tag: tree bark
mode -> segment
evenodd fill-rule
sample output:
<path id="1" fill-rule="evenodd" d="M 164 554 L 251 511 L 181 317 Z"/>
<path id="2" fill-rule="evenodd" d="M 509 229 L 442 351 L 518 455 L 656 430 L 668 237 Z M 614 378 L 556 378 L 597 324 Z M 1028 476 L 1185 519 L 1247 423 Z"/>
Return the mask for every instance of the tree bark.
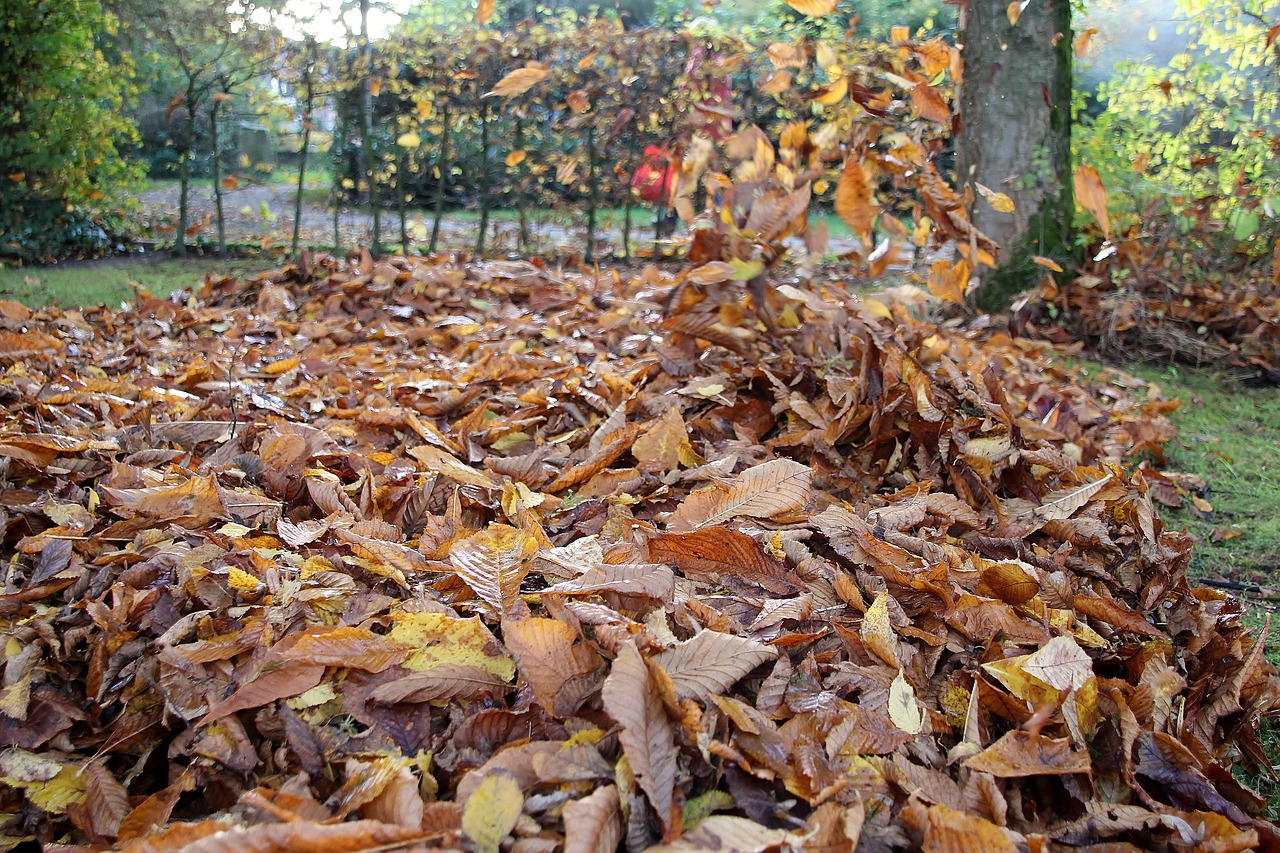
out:
<path id="1" fill-rule="evenodd" d="M 306 172 L 314 105 L 315 90 L 312 64 L 315 60 L 315 39 L 308 37 L 306 43 L 307 56 L 303 79 L 305 98 L 302 126 L 302 138 L 299 154 L 299 167 L 294 208 L 294 216 L 291 245 L 291 254 L 296 258 L 298 254 L 300 234 L 300 223 L 302 212 Z"/>
<path id="2" fill-rule="evenodd" d="M 442 109 L 442 136 L 437 161 L 437 181 L 435 189 L 435 199 L 432 229 L 428 251 L 429 254 L 434 254 L 437 250 L 445 199 L 445 188 L 451 167 L 450 158 L 451 117 L 449 102 L 446 99 Z"/>
<path id="3" fill-rule="evenodd" d="M 210 109 L 210 142 L 212 154 L 211 161 L 211 170 L 212 186 L 215 203 L 216 221 L 218 240 L 218 257 L 226 257 L 226 238 L 220 157 L 220 144 L 218 130 L 218 116 L 221 104 L 215 96 Z"/>
<path id="4" fill-rule="evenodd" d="M 962 13 L 960 38 L 965 71 L 958 95 L 961 129 L 957 137 L 957 187 L 971 186 L 977 199 L 972 223 L 1000 246 L 999 267 L 985 274 L 978 292 L 978 306 L 990 311 L 1006 306 L 1016 293 L 1034 285 L 1040 278 L 1031 256 L 1044 255 L 1065 263 L 1071 257 L 1073 200 L 1070 155 L 1071 109 L 1071 0 L 1035 0 L 1025 5 L 1014 24 L 1010 21 L 1008 0 L 969 0 Z M 981 194 L 978 183 L 994 193 L 1007 193 L 1017 209 L 1012 213 L 999 213 Z"/>
<path id="5" fill-rule="evenodd" d="M 486 232 L 489 223 L 490 207 L 490 185 L 489 166 L 490 148 L 489 125 L 489 99 L 481 99 L 479 115 L 481 146 L 479 185 L 480 217 L 475 248 L 476 256 L 483 256 L 485 248 Z"/>
<path id="6" fill-rule="evenodd" d="M 361 129 L 364 167 L 367 175 L 373 231 L 371 253 L 374 258 L 379 258 L 382 252 L 380 228 L 381 224 L 380 209 L 377 187 L 377 167 L 373 136 L 372 114 L 373 110 L 372 97 L 372 46 L 369 35 L 368 22 L 370 7 L 370 0 L 360 0 L 361 36 L 362 54 L 364 65 L 361 86 Z"/>

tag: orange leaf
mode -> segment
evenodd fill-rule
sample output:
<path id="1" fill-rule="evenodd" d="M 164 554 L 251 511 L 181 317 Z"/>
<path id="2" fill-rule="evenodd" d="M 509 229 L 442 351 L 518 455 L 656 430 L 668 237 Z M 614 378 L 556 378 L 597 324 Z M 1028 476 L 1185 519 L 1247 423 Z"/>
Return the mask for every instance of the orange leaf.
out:
<path id="1" fill-rule="evenodd" d="M 874 200 L 865 168 L 857 158 L 851 156 L 845 163 L 835 194 L 834 203 L 836 213 L 863 241 L 864 245 L 872 245 L 871 229 L 879 209 Z"/>
<path id="2" fill-rule="evenodd" d="M 482 25 L 487 24 L 492 18 L 496 9 L 496 0 L 478 0 L 476 12 L 476 22 Z"/>
<path id="3" fill-rule="evenodd" d="M 1074 172 L 1073 183 L 1076 202 L 1094 217 L 1106 238 L 1110 239 L 1110 226 L 1107 208 L 1107 194 L 1097 170 L 1090 166 L 1082 165 Z"/>
<path id="4" fill-rule="evenodd" d="M 838 0 L 786 0 L 788 5 L 807 16 L 825 16 L 833 13 L 838 4 Z"/>
<path id="5" fill-rule="evenodd" d="M 924 118 L 941 123 L 949 123 L 951 119 L 951 110 L 936 88 L 921 82 L 911 89 L 910 94 L 912 104 L 917 113 Z"/>

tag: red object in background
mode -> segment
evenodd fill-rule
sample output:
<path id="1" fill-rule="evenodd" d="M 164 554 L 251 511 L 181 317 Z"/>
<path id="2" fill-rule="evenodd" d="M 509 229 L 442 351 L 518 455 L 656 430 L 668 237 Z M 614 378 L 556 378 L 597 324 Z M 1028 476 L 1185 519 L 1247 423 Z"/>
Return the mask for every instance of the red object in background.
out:
<path id="1" fill-rule="evenodd" d="M 671 160 L 670 151 L 664 146 L 650 144 L 645 146 L 641 163 L 634 173 L 631 183 L 640 199 L 649 203 L 669 205 L 674 186 L 677 171 Z"/>

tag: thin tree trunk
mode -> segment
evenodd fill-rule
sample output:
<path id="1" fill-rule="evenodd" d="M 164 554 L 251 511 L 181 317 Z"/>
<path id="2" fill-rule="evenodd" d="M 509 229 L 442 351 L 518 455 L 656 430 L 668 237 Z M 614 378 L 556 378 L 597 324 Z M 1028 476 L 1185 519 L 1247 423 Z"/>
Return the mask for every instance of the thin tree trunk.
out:
<path id="1" fill-rule="evenodd" d="M 594 124 L 589 124 L 587 130 L 588 166 L 588 185 L 587 238 L 584 259 L 585 263 L 593 263 L 595 259 L 595 228 L 598 202 L 596 130 Z"/>
<path id="2" fill-rule="evenodd" d="M 401 251 L 403 256 L 409 257 L 409 242 L 406 221 L 406 198 L 404 186 L 404 176 L 407 166 L 408 152 L 402 148 L 398 157 L 396 179 L 397 205 Z"/>
<path id="3" fill-rule="evenodd" d="M 629 181 L 625 188 L 624 216 L 622 237 L 623 245 L 623 259 L 630 259 L 630 242 L 632 222 L 634 193 Z M 629 160 L 632 175 L 634 175 L 639 142 L 637 134 L 633 132 L 628 148 Z"/>
<path id="4" fill-rule="evenodd" d="M 519 224 L 518 243 L 520 253 L 527 253 L 529 249 L 529 237 L 525 190 L 523 181 L 524 167 L 524 160 L 516 166 L 515 180 L 516 204 Z M 523 152 L 525 141 L 525 122 L 523 117 L 517 119 L 515 135 L 515 150 Z"/>
<path id="5" fill-rule="evenodd" d="M 373 140 L 372 111 L 372 49 L 368 27 L 368 19 L 370 8 L 370 0 L 360 0 L 362 52 L 364 61 L 364 78 L 361 84 L 361 128 L 364 165 L 367 176 L 373 235 L 371 253 L 376 258 L 381 256 L 380 226 L 380 208 L 377 187 L 377 166 Z"/>
<path id="6" fill-rule="evenodd" d="M 218 128 L 218 114 L 222 105 L 215 95 L 210 111 L 210 140 L 212 153 L 211 164 L 211 173 L 216 215 L 218 242 L 218 257 L 226 257 L 226 244 L 225 221 L 224 215 Z"/>
<path id="7" fill-rule="evenodd" d="M 186 255 L 186 234 L 189 214 L 190 158 L 194 140 L 195 114 L 192 102 L 192 89 L 188 87 L 186 98 L 187 123 L 182 139 L 182 148 L 179 154 L 179 173 L 180 187 L 178 221 L 176 231 L 173 253 L 180 257 Z"/>
<path id="8" fill-rule="evenodd" d="M 451 119 L 449 103 L 446 99 L 442 111 L 442 136 L 437 167 L 438 173 L 435 191 L 435 201 L 433 217 L 433 223 L 428 252 L 433 255 L 436 251 L 443 213 L 445 198 L 445 187 L 451 167 L 450 160 Z"/>
<path id="9" fill-rule="evenodd" d="M 312 76 L 311 66 L 308 64 L 303 79 L 306 95 L 302 126 L 303 134 L 299 154 L 299 167 L 294 209 L 294 216 L 291 246 L 291 254 L 296 258 L 299 250 L 300 229 L 306 173 L 314 103 L 314 82 Z M 308 38 L 308 63 L 313 59 L 314 41 Z"/>
<path id="10" fill-rule="evenodd" d="M 476 255 L 480 256 L 484 255 L 486 235 L 489 219 L 489 149 L 490 145 L 489 136 L 489 99 L 482 99 L 480 113 L 481 154 L 479 182 L 480 208 L 480 218 L 475 249 Z"/>

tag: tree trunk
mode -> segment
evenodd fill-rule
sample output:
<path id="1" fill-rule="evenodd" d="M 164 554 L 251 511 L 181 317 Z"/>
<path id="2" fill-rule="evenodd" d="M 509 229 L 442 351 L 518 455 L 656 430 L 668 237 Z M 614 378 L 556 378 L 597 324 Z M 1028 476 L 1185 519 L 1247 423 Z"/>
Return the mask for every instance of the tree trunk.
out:
<path id="1" fill-rule="evenodd" d="M 482 99 L 479 113 L 481 145 L 479 184 L 480 216 L 475 251 L 476 256 L 483 256 L 485 247 L 486 231 L 488 226 L 490 209 L 489 164 L 490 149 L 489 128 L 489 99 Z"/>
<path id="2" fill-rule="evenodd" d="M 221 174 L 218 127 L 218 115 L 221 103 L 215 96 L 210 111 L 211 176 L 215 205 L 218 241 L 218 257 L 226 257 L 226 238 L 221 179 Z"/>
<path id="3" fill-rule="evenodd" d="M 300 233 L 300 223 L 302 212 L 306 172 L 314 104 L 314 81 L 309 63 L 303 76 L 303 82 L 305 89 L 305 100 L 302 127 L 303 132 L 299 155 L 299 167 L 294 209 L 294 216 L 291 246 L 291 254 L 296 258 L 298 254 Z M 314 60 L 315 41 L 307 37 L 308 63 Z"/>
<path id="4" fill-rule="evenodd" d="M 406 196 L 404 184 L 404 177 L 409 155 L 408 151 L 402 148 L 399 153 L 396 175 L 397 208 L 399 223 L 399 233 L 402 256 L 409 257 L 409 241 L 407 229 L 407 223 Z"/>
<path id="5" fill-rule="evenodd" d="M 362 52 L 364 65 L 361 86 L 361 130 L 364 165 L 367 175 L 373 232 L 371 254 L 375 259 L 381 256 L 380 229 L 380 208 L 377 190 L 377 165 L 373 142 L 372 109 L 372 49 L 368 27 L 368 19 L 370 8 L 370 0 L 360 0 Z"/>
<path id="6" fill-rule="evenodd" d="M 190 158 L 194 142 L 195 126 L 195 109 L 192 101 L 193 93 L 188 87 L 186 105 L 187 120 L 181 141 L 181 149 L 179 153 L 179 173 L 180 189 L 178 219 L 173 250 L 174 255 L 181 257 L 186 255 L 186 232 L 189 214 Z"/>
<path id="7" fill-rule="evenodd" d="M 437 162 L 437 181 L 435 191 L 435 199 L 432 230 L 428 250 L 428 254 L 436 253 L 445 199 L 445 188 L 451 167 L 450 160 L 451 115 L 447 99 L 442 108 L 442 137 Z"/>
<path id="8" fill-rule="evenodd" d="M 524 180 L 524 160 L 515 166 L 515 188 L 519 230 L 518 231 L 518 251 L 526 255 L 529 251 L 529 233 Z M 518 151 L 523 151 L 525 144 L 525 120 L 522 116 L 517 119 L 514 148 Z"/>
<path id="9" fill-rule="evenodd" d="M 595 259 L 595 229 L 598 203 L 597 188 L 597 161 L 596 132 L 594 123 L 587 127 L 588 170 L 588 190 L 587 231 L 586 250 L 583 258 L 586 263 L 593 263 Z"/>
<path id="10" fill-rule="evenodd" d="M 1024 7 L 1015 24 L 1011 24 L 1006 0 L 970 0 L 962 13 L 960 37 L 965 75 L 959 93 L 961 131 L 957 138 L 957 188 L 972 185 L 977 200 L 973 214 L 973 225 L 1000 245 L 999 268 L 985 274 L 978 292 L 978 305 L 988 311 L 1006 306 L 1015 294 L 1035 284 L 1039 278 L 1031 256 L 1044 255 L 1065 263 L 1071 257 L 1073 200 L 1070 154 L 1072 38 L 1070 0 L 1035 0 Z M 1017 209 L 1012 213 L 999 213 L 980 195 L 979 184 L 993 192 L 1008 194 Z"/>

